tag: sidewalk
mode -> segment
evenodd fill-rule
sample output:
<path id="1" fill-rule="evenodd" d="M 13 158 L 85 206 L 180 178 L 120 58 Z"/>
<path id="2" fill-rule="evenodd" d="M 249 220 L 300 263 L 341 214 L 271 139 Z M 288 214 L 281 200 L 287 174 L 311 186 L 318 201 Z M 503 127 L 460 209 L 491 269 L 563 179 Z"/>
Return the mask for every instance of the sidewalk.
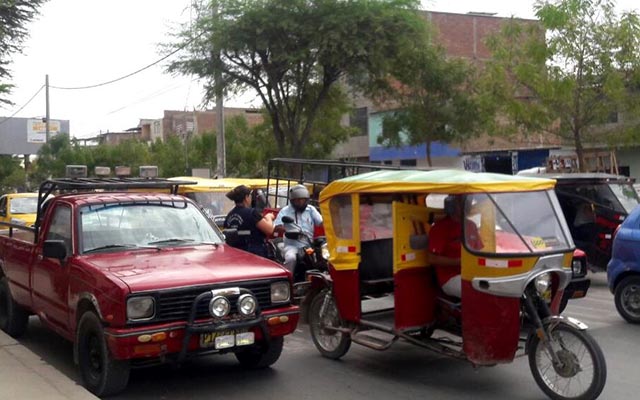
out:
<path id="1" fill-rule="evenodd" d="M 58 400 L 95 400 L 99 399 L 85 389 L 44 361 L 14 339 L 0 330 L 0 400 L 30 400 L 35 399 Z"/>

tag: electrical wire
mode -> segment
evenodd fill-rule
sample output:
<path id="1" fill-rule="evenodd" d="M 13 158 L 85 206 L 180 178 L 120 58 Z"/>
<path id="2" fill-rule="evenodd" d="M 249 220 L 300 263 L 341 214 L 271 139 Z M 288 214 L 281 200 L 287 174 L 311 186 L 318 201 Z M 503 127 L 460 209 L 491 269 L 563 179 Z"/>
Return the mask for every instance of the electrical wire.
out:
<path id="1" fill-rule="evenodd" d="M 10 116 L 5 118 L 1 121 L 0 120 L 0 125 L 1 125 L 11 119 L 26 107 L 30 102 L 34 100 L 34 99 L 42 90 L 45 86 L 46 85 L 42 85 L 31 98 L 16 111 Z"/>
<path id="2" fill-rule="evenodd" d="M 150 64 L 130 73 L 120 77 L 104 82 L 92 85 L 72 87 L 66 87 L 54 86 L 50 85 L 50 88 L 61 90 L 81 90 L 94 88 L 114 83 L 132 76 L 152 67 L 165 60 L 179 51 L 183 49 L 189 45 L 203 34 L 206 33 L 203 31 L 198 35 L 193 38 L 183 45 L 159 59 Z"/>

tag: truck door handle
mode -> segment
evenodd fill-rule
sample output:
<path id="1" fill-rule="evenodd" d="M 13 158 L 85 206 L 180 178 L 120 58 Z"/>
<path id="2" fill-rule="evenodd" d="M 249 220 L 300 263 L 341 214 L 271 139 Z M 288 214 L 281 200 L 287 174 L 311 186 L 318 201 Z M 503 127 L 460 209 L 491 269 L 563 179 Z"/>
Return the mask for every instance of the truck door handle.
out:
<path id="1" fill-rule="evenodd" d="M 42 261 L 44 257 L 43 256 L 42 254 L 38 254 L 37 256 L 37 260 L 40 261 Z"/>

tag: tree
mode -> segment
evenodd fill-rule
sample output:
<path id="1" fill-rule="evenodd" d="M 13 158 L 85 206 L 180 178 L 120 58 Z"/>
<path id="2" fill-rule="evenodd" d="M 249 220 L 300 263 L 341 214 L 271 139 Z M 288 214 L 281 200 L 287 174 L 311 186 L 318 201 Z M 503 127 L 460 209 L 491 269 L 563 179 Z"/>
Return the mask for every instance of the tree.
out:
<path id="1" fill-rule="evenodd" d="M 474 93 L 473 86 L 474 69 L 470 65 L 461 59 L 446 59 L 443 49 L 435 48 L 425 48 L 415 55 L 415 62 L 408 64 L 422 67 L 397 70 L 395 76 L 398 80 L 393 98 L 398 104 L 399 108 L 388 113 L 383 119 L 383 131 L 377 142 L 388 147 L 399 147 L 404 144 L 415 145 L 425 144 L 428 165 L 432 167 L 431 146 L 434 141 L 449 143 L 477 134 L 484 125 L 483 117 L 486 113 L 480 111 L 480 105 Z"/>
<path id="2" fill-rule="evenodd" d="M 20 165 L 20 161 L 16 156 L 0 155 L 0 194 L 12 192 L 17 188 L 21 188 L 24 189 L 25 185 L 25 174 L 24 170 Z"/>
<path id="3" fill-rule="evenodd" d="M 331 95 L 331 89 L 342 79 L 348 80 L 352 86 L 368 92 L 388 88 L 388 77 L 395 63 L 402 60 L 400 56 L 421 45 L 426 38 L 425 21 L 415 12 L 420 2 L 413 0 L 263 0 L 250 1 L 232 0 L 204 1 L 196 2 L 197 17 L 195 23 L 185 27 L 171 49 L 184 48 L 183 56 L 169 66 L 169 71 L 195 75 L 208 82 L 205 100 L 212 101 L 220 84 L 228 91 L 235 93 L 250 89 L 256 92 L 269 115 L 278 154 L 282 156 L 299 156 L 312 138 L 313 129 L 323 105 Z M 222 72 L 223 82 L 214 82 L 215 72 Z"/>
<path id="4" fill-rule="evenodd" d="M 553 134 L 575 145 L 581 171 L 585 170 L 584 143 L 605 143 L 637 130 L 640 107 L 640 22 L 637 14 L 630 12 L 617 17 L 612 0 L 564 0 L 553 2 L 537 1 L 534 7 L 540 24 L 525 24 L 517 20 L 511 20 L 500 33 L 487 43 L 494 56 L 487 66 L 482 84 L 489 100 L 494 102 L 507 119 L 501 127 L 510 132 L 544 132 Z M 617 124 L 608 124 L 614 115 L 625 115 L 624 120 Z"/>
<path id="5" fill-rule="evenodd" d="M 11 73 L 8 68 L 11 53 L 20 53 L 24 42 L 28 35 L 25 25 L 35 17 L 39 8 L 47 0 L 13 0 L 11 1 L 0 1 L 0 104 L 12 104 L 5 96 L 9 94 L 13 85 L 1 82 L 11 77 Z"/>

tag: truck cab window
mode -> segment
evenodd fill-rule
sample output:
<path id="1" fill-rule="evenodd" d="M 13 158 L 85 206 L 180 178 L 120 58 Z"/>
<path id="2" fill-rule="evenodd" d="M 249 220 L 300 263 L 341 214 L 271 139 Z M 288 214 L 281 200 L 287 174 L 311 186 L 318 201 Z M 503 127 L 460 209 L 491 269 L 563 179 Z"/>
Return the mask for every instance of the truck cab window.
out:
<path id="1" fill-rule="evenodd" d="M 63 240 L 68 254 L 71 254 L 71 233 L 72 229 L 71 222 L 71 210 L 68 206 L 60 205 L 55 208 L 51 224 L 47 233 L 46 238 L 48 240 Z"/>

